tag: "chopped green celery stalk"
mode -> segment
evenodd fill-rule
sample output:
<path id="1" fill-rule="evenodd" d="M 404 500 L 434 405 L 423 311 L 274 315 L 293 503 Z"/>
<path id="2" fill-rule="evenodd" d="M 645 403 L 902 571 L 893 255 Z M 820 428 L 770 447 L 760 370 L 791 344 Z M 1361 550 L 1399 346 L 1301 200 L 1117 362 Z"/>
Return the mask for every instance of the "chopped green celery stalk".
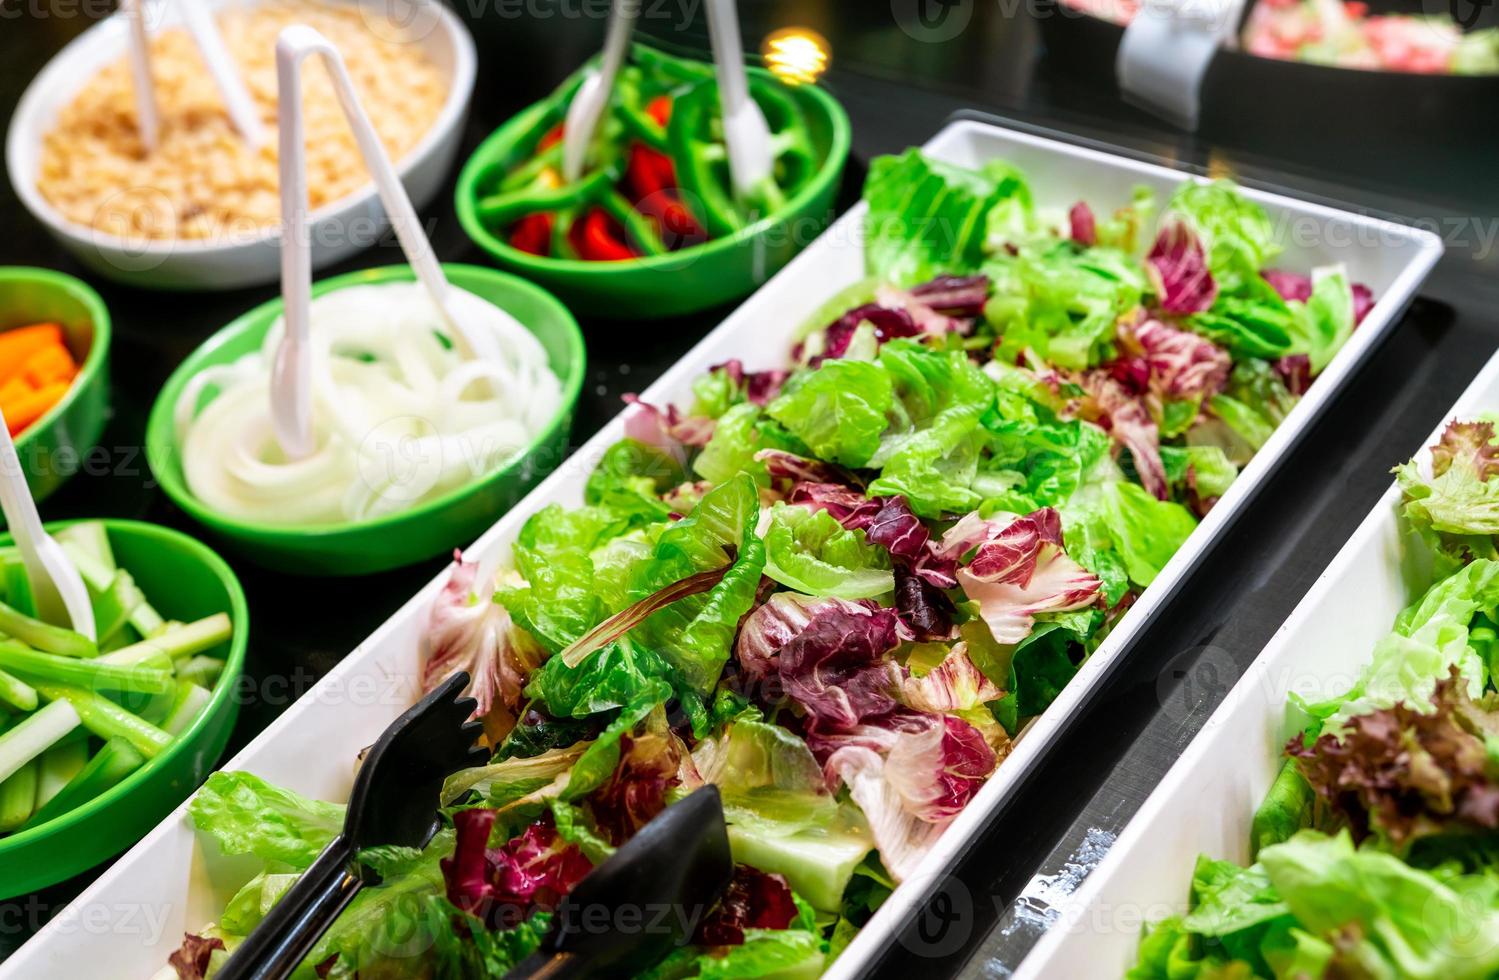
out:
<path id="1" fill-rule="evenodd" d="M 157 652 L 163 652 L 175 660 L 203 652 L 228 639 L 232 634 L 232 624 L 227 614 L 218 613 L 157 635 L 99 657 L 100 661 L 118 665 L 130 665 L 139 663 Z"/>
<path id="2" fill-rule="evenodd" d="M 179 695 L 176 703 L 160 727 L 173 736 L 181 735 L 197 718 L 212 700 L 211 692 L 198 684 L 180 680 L 178 688 Z"/>
<path id="3" fill-rule="evenodd" d="M 72 545 L 87 554 L 90 558 L 105 567 L 107 573 L 112 573 L 117 567 L 107 530 L 101 521 L 86 521 L 71 525 L 57 532 L 56 537 L 66 547 Z"/>
<path id="4" fill-rule="evenodd" d="M 140 639 L 139 635 L 134 629 L 121 629 L 106 641 L 99 643 L 100 655 L 115 651 L 132 645 Z"/>
<path id="5" fill-rule="evenodd" d="M 60 656 L 31 650 L 12 641 L 2 641 L 0 645 L 0 669 L 14 672 L 35 686 L 38 680 L 54 681 L 95 690 L 108 690 L 132 693 L 157 694 L 172 690 L 172 672 L 139 665 L 126 665 Z"/>
<path id="6" fill-rule="evenodd" d="M 224 668 L 224 662 L 216 657 L 198 655 L 178 665 L 176 672 L 179 679 L 188 680 L 210 689 L 215 685 Z"/>
<path id="7" fill-rule="evenodd" d="M 65 554 L 74 565 L 90 590 L 96 592 L 101 592 L 108 588 L 114 577 L 115 570 L 99 560 L 87 550 L 74 542 L 66 541 L 61 543 Z"/>
<path id="8" fill-rule="evenodd" d="M 8 833 L 15 830 L 28 820 L 36 808 L 39 765 L 34 759 L 0 784 L 0 834 Z"/>
<path id="9" fill-rule="evenodd" d="M 30 829 L 71 811 L 109 790 L 143 765 L 146 758 L 124 739 L 116 738 L 110 740 L 50 801 L 39 804 L 36 811 L 21 829 Z"/>
<path id="10" fill-rule="evenodd" d="M 74 713 L 84 727 L 94 734 L 106 740 L 117 737 L 125 738 L 148 758 L 153 758 L 174 740 L 169 734 L 99 694 L 69 685 L 47 682 L 36 685 L 42 696 L 55 703 L 64 701 L 75 709 Z"/>
<path id="11" fill-rule="evenodd" d="M 128 571 L 121 569 L 116 571 L 110 587 L 120 589 L 124 603 L 130 610 L 128 621 L 133 628 L 143 636 L 148 636 L 160 627 L 164 621 L 160 614 L 152 607 L 144 594 Z"/>
<path id="12" fill-rule="evenodd" d="M 40 758 L 36 802 L 36 807 L 42 807 L 62 790 L 89 762 L 88 744 L 86 739 L 64 739 L 51 746 Z"/>
<path id="13" fill-rule="evenodd" d="M 69 541 L 63 543 L 63 550 L 78 569 L 90 591 L 98 597 L 114 589 L 122 604 L 129 610 L 129 622 L 143 636 L 148 636 L 162 625 L 164 621 L 158 612 L 153 608 L 127 571 L 114 568 L 112 563 L 107 565 L 77 543 Z"/>
<path id="14" fill-rule="evenodd" d="M 78 727 L 81 721 L 80 712 L 69 702 L 53 702 L 42 707 L 0 736 L 0 781 L 6 780 L 23 766 L 35 759 L 63 737 Z"/>
<path id="15" fill-rule="evenodd" d="M 7 672 L 0 670 L 0 700 L 5 702 L 24 712 L 34 711 L 38 705 L 38 698 L 36 690 L 29 685 Z"/>
<path id="16" fill-rule="evenodd" d="M 177 682 L 174 681 L 172 688 L 165 692 L 143 698 L 139 696 L 113 696 L 112 699 L 151 724 L 161 727 L 175 705 L 178 697 Z M 160 651 L 132 666 L 142 666 L 175 673 L 174 661 Z"/>
<path id="17" fill-rule="evenodd" d="M 52 625 L 26 615 L 7 604 L 0 602 L 0 632 L 12 637 L 37 650 L 61 656 L 79 658 L 91 658 L 97 655 L 97 647 L 95 643 L 82 635 L 71 630 Z"/>
<path id="18" fill-rule="evenodd" d="M 91 597 L 98 641 L 102 645 L 117 635 L 126 626 L 129 616 L 137 602 L 138 591 L 128 579 L 128 573 L 118 572 L 107 589 Z"/>
<path id="19" fill-rule="evenodd" d="M 29 616 L 35 614 L 34 598 L 28 577 L 25 570 L 24 563 L 17 559 L 5 562 L 2 575 L 5 594 L 4 600 L 21 613 Z"/>

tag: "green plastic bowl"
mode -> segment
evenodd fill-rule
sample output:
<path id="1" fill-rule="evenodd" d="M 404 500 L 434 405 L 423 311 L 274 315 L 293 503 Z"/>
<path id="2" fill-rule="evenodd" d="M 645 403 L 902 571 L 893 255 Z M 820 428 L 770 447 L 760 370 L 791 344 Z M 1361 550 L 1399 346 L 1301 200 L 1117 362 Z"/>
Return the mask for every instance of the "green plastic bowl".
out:
<path id="1" fill-rule="evenodd" d="M 807 121 L 812 142 L 823 163 L 812 179 L 789 201 L 785 209 L 730 235 L 663 255 L 611 262 L 600 262 L 543 257 L 515 249 L 482 222 L 477 213 L 478 183 L 493 168 L 508 169 L 522 162 L 526 149 L 517 144 L 536 126 L 536 116 L 547 108 L 545 102 L 533 104 L 492 133 L 467 161 L 457 182 L 456 207 L 460 223 L 470 238 L 502 266 L 552 290 L 580 313 L 617 318 L 642 319 L 693 313 L 746 296 L 777 272 L 828 225 L 850 148 L 850 123 L 842 106 L 818 85 L 806 85 L 788 89 Z M 748 71 L 767 80 L 774 77 L 761 68 Z"/>
<path id="2" fill-rule="evenodd" d="M 78 471 L 99 440 L 106 422 L 108 391 L 107 365 L 112 326 L 104 303 L 92 288 L 72 276 L 37 268 L 0 267 L 0 332 L 33 323 L 55 321 L 62 325 L 65 342 L 81 368 L 66 396 L 15 439 L 17 452 L 34 498 L 40 502 Z"/>
<path id="3" fill-rule="evenodd" d="M 190 621 L 224 611 L 231 617 L 234 629 L 229 640 L 207 654 L 225 658 L 225 668 L 215 685 L 210 702 L 191 727 L 155 758 L 99 797 L 46 823 L 0 839 L 0 901 L 56 884 L 95 866 L 128 849 L 193 792 L 215 766 L 228 741 L 240 707 L 236 692 L 244 666 L 249 615 L 242 588 L 229 566 L 207 546 L 180 532 L 153 524 L 126 520 L 102 519 L 119 566 L 129 571 L 155 608 L 168 620 Z M 53 532 L 77 521 L 48 523 Z M 11 538 L 3 535 L 0 544 L 9 544 Z"/>
<path id="4" fill-rule="evenodd" d="M 360 522 L 310 526 L 278 526 L 242 520 L 211 509 L 196 498 L 185 483 L 172 410 L 186 384 L 200 369 L 227 363 L 260 348 L 264 336 L 283 309 L 279 299 L 261 305 L 230 323 L 189 356 L 167 381 L 153 407 L 147 426 L 146 445 L 149 464 L 160 486 L 177 505 L 237 551 L 258 564 L 291 574 L 347 576 L 372 573 L 418 562 L 470 543 L 566 457 L 572 418 L 586 371 L 583 337 L 573 316 L 549 293 L 515 277 L 489 269 L 465 265 L 443 265 L 450 281 L 510 312 L 539 338 L 561 383 L 562 405 L 545 430 L 508 464 L 446 494 L 403 511 Z M 315 283 L 313 297 L 347 286 L 414 280 L 412 269 L 403 265 L 359 271 Z"/>

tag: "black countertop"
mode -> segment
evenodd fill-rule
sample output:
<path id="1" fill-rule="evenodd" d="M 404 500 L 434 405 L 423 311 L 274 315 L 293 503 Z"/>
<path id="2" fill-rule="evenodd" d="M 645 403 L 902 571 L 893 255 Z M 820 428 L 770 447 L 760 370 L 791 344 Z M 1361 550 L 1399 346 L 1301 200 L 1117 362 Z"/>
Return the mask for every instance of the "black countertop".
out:
<path id="1" fill-rule="evenodd" d="M 1007 975 L 1038 935 L 1047 897 L 1057 895 L 1111 841 L 1390 481 L 1388 468 L 1410 455 L 1499 343 L 1499 184 L 1479 147 L 1462 132 L 1415 155 L 1385 153 L 1399 125 L 1371 105 L 1367 143 L 1330 145 L 1318 132 L 1289 131 L 1244 147 L 1229 134 L 1213 142 L 1173 131 L 1044 54 L 1035 24 L 1019 0 L 905 0 L 856 4 L 817 0 L 742 0 L 744 34 L 750 44 L 776 26 L 808 25 L 831 39 L 835 66 L 826 83 L 848 109 L 855 135 L 843 202 L 853 201 L 869 157 L 925 141 L 956 111 L 974 109 L 1201 172 L 1213 172 L 1433 228 L 1449 249 L 1404 321 L 1312 429 L 1164 613 L 1137 641 L 1024 786 L 999 810 L 950 876 L 934 885 L 929 911 L 884 952 L 880 975 Z M 195 530 L 153 486 L 139 449 L 150 401 L 174 366 L 211 332 L 277 292 L 274 287 L 215 294 L 152 294 L 97 281 L 59 250 L 6 186 L 0 190 L 0 262 L 52 267 L 84 276 L 97 286 L 115 318 L 113 416 L 105 435 L 110 472 L 79 477 L 43 505 L 44 517 L 134 516 Z M 252 610 L 248 692 L 228 752 L 240 748 L 442 567 L 436 560 L 397 572 L 336 582 L 288 579 L 236 561 Z M 471 22 L 480 46 L 480 75 L 464 151 L 515 110 L 544 93 L 600 43 L 607 4 L 590 0 L 450 0 Z M 617 411 L 620 394 L 645 387 L 723 316 L 723 309 L 679 320 L 626 324 L 586 318 L 590 368 L 573 433 L 579 444 Z M 0 0 L 0 105 L 7 117 L 27 82 L 66 41 L 90 24 L 108 5 L 72 0 Z M 15 948 L 95 877 L 90 874 L 0 905 L 0 956 Z M 706 50 L 706 33 L 698 0 L 650 1 L 643 28 L 669 46 Z M 453 218 L 450 187 L 424 215 L 446 261 L 484 261 Z M 390 239 L 330 273 L 401 261 Z"/>

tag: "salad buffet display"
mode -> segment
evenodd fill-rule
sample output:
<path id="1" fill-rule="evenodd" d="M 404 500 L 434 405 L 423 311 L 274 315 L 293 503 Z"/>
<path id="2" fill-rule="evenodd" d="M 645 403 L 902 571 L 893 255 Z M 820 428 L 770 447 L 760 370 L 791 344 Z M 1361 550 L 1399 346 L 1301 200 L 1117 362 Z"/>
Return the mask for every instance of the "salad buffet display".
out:
<path id="1" fill-rule="evenodd" d="M 726 124 L 715 66 L 634 44 L 609 97 L 580 178 L 562 177 L 569 105 L 597 78 L 593 61 L 483 141 L 459 175 L 455 211 L 466 235 L 509 272 L 439 263 L 392 162 L 419 156 L 453 95 L 407 19 L 350 2 L 259 0 L 215 10 L 224 50 L 194 26 L 131 35 L 123 53 L 86 71 L 34 144 L 36 172 L 11 175 L 85 235 L 211 246 L 281 229 L 283 299 L 245 312 L 183 361 L 156 399 L 145 448 L 165 496 L 247 561 L 304 574 L 362 574 L 454 554 L 405 643 L 425 694 L 465 682 L 484 762 L 447 774 L 425 845 L 367 847 L 346 870 L 362 884 L 288 976 L 329 978 L 505 976 L 561 928 L 567 896 L 673 804 L 710 785 L 721 801 L 733 876 L 643 977 L 814 978 L 836 966 L 881 906 L 941 857 L 939 845 L 1030 735 L 1067 710 L 1068 683 L 1169 598 L 1195 533 L 1256 458 L 1273 460 L 1389 309 L 1341 263 L 1287 248 L 1265 200 L 1226 179 L 1185 181 L 1051 206 L 1044 167 L 998 159 L 964 167 L 916 148 L 870 160 L 858 224 L 862 279 L 796 297 L 791 344 L 716 362 L 675 402 L 627 395 L 619 440 L 589 460 L 581 500 L 516 503 L 562 461 L 585 370 L 584 340 L 568 307 L 623 317 L 666 317 L 745 297 L 828 224 L 850 146 L 847 115 L 809 72 L 742 72 L 769 149 L 768 175 L 747 192 L 732 179 L 744 128 Z M 0 474 L 0 500 L 15 539 L 0 545 L 0 896 L 46 887 L 121 853 L 158 820 L 191 822 L 199 855 L 231 859 L 240 875 L 231 897 L 152 954 L 162 980 L 225 977 L 259 928 L 297 912 L 284 897 L 330 849 L 361 804 L 319 800 L 240 768 L 213 772 L 235 716 L 249 620 L 237 580 L 218 555 L 176 531 L 112 519 L 42 526 L 34 507 L 62 478 L 21 466 Z M 1130 977 L 1491 976 L 1499 966 L 1463 946 L 1470 919 L 1499 929 L 1490 840 L 1499 822 L 1491 669 L 1499 618 L 1489 480 L 1499 463 L 1492 421 L 1450 427 L 1430 474 L 1402 467 L 1406 514 L 1447 575 L 1405 615 L 1347 699 L 1299 706 L 1309 720 L 1256 824 L 1256 864 L 1201 862 L 1188 915 L 1152 925 Z M 88 287 L 42 271 L 0 271 L 26 283 L 0 331 L 0 471 L 31 443 L 93 442 L 103 425 L 109 318 Z M 1496 71 L 1495 46 L 1477 33 L 1449 38 L 1441 58 L 1345 4 L 1338 31 L 1306 23 L 1312 9 L 1267 0 L 1251 15 L 1245 44 L 1259 53 L 1405 70 Z M 372 176 L 408 263 L 313 283 L 307 210 L 355 201 Z M 332 52 L 304 98 L 283 98 L 296 54 Z M 502 547 L 455 553 L 516 505 L 518 533 Z M 283 138 L 258 142 L 235 111 L 225 72 L 242 79 L 253 115 Z M 75 292 L 86 313 L 36 298 L 32 280 Z M 1438 929 L 1400 918 L 1435 901 L 1452 912 Z"/>
<path id="2" fill-rule="evenodd" d="M 867 185 L 869 278 L 822 303 L 781 368 L 756 372 L 730 361 L 699 379 L 691 405 L 632 404 L 626 432 L 590 476 L 582 508 L 544 507 L 521 528 L 511 565 L 486 582 L 476 564 L 459 563 L 427 617 L 427 687 L 465 669 L 493 760 L 449 778 L 444 796 L 451 828 L 365 891 L 307 959 L 326 975 L 362 975 L 394 966 L 373 938 L 417 914 L 425 937 L 419 971 L 460 974 L 508 966 L 532 952 L 568 889 L 675 800 L 709 782 L 722 792 L 738 871 L 723 904 L 653 973 L 662 977 L 812 975 L 831 962 L 892 888 L 909 877 L 939 836 L 1189 534 L 1357 325 L 1371 298 L 1338 269 L 1278 270 L 1268 215 L 1229 184 L 1189 184 L 1165 202 L 1146 195 L 1101 218 L 1084 201 L 1055 216 L 1036 208 L 1027 176 L 1002 160 L 970 172 L 910 152 L 874 160 Z M 201 835 L 229 854 L 254 855 L 264 866 L 205 931 L 190 935 L 173 962 L 220 963 L 331 838 L 341 813 L 239 772 L 215 775 L 188 810 Z M 962 237 L 930 234 L 931 200 Z"/>

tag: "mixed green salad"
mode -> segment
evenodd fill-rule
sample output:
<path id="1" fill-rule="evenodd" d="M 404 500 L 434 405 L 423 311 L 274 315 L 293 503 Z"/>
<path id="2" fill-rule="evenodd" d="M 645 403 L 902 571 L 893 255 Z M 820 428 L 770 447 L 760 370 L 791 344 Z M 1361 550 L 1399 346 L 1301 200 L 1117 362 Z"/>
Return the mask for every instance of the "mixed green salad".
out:
<path id="1" fill-rule="evenodd" d="M 1229 183 L 1187 184 L 1165 202 L 1142 190 L 1100 218 L 1085 202 L 1053 215 L 1035 202 L 1027 176 L 1003 161 L 961 170 L 912 152 L 874 160 L 866 187 L 868 276 L 813 313 L 784 362 L 762 371 L 732 360 L 703 375 L 686 405 L 631 404 L 623 438 L 598 460 L 579 507 L 546 506 L 526 521 L 496 582 L 460 561 L 430 613 L 427 688 L 465 669 L 494 755 L 489 765 L 451 777 L 442 800 L 451 823 L 425 851 L 367 855 L 385 883 L 365 890 L 305 962 L 308 976 L 497 976 L 536 946 L 563 894 L 664 808 L 706 782 L 722 792 L 738 871 L 725 898 L 651 977 L 811 977 L 827 967 L 897 884 L 911 875 L 945 829 L 1163 567 L 1358 325 L 1372 298 L 1339 268 L 1281 272 L 1270 217 Z M 190 807 L 197 828 L 227 853 L 257 857 L 265 870 L 238 893 L 213 928 L 188 938 L 172 962 L 182 978 L 209 975 L 339 829 L 343 807 L 301 799 L 243 772 L 214 775 Z"/>
<path id="2" fill-rule="evenodd" d="M 1141 945 L 1139 963 L 1126 975 L 1133 980 L 1160 978 L 1487 978 L 1499 976 L 1499 695 L 1493 688 L 1499 664 L 1499 479 L 1499 450 L 1492 420 L 1452 422 L 1432 449 L 1429 469 L 1412 460 L 1396 469 L 1403 495 L 1402 516 L 1435 555 L 1434 585 L 1399 615 L 1350 691 L 1321 703 L 1292 697 L 1289 712 L 1300 731 L 1286 745 L 1284 766 L 1252 822 L 1250 866 L 1202 855 L 1193 874 L 1190 913 L 1153 925 Z"/>

